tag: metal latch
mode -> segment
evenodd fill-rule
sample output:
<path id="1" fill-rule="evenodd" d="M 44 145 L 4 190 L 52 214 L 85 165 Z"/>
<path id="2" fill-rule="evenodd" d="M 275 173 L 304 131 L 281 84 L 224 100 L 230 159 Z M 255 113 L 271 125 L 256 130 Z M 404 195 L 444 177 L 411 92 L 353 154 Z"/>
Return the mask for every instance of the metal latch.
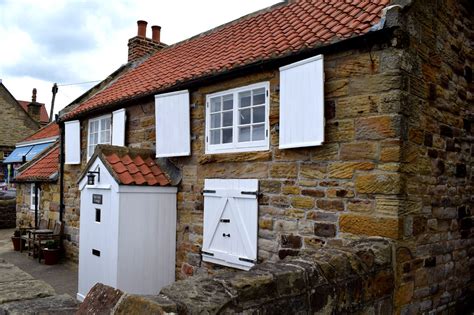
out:
<path id="1" fill-rule="evenodd" d="M 206 193 L 216 193 L 216 190 L 203 190 L 203 194 Z"/>
<path id="2" fill-rule="evenodd" d="M 214 256 L 214 253 L 207 252 L 203 251 L 201 251 L 202 254 L 210 256 Z"/>
<path id="3" fill-rule="evenodd" d="M 241 194 L 244 195 L 253 195 L 258 196 L 258 191 L 241 191 Z"/>
<path id="4" fill-rule="evenodd" d="M 220 219 L 220 222 L 223 223 L 230 223 L 230 219 Z"/>

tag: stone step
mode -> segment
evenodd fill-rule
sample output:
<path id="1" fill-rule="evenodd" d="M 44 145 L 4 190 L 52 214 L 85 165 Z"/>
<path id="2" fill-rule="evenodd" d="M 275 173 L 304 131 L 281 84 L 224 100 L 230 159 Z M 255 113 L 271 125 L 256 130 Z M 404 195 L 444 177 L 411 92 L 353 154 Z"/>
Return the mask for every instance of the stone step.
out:
<path id="1" fill-rule="evenodd" d="M 31 299 L 27 300 L 11 302 L 0 305 L 0 315 L 12 315 L 35 314 L 53 314 L 58 315 L 75 314 L 78 308 L 78 304 L 77 301 L 67 294 L 57 295 L 48 297 Z"/>

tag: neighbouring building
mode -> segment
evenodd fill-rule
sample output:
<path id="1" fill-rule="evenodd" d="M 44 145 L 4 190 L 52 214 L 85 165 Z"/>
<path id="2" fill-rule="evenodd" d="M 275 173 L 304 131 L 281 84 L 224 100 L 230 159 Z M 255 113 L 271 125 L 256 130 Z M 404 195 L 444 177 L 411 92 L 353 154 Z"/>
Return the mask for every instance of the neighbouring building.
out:
<path id="1" fill-rule="evenodd" d="M 267 296 L 254 304 L 239 304 L 238 310 L 265 310 L 273 304 L 283 308 L 295 305 L 315 312 L 329 305 L 333 311 L 360 312 L 372 308 L 376 314 L 392 313 L 410 314 L 459 310 L 473 301 L 474 239 L 472 224 L 473 194 L 473 158 L 472 5 L 469 1 L 403 1 L 339 2 L 295 0 L 280 3 L 170 46 L 161 45 L 157 33 L 147 40 L 143 22 L 139 22 L 138 36 L 129 41 L 129 66 L 99 91 L 59 117 L 65 132 L 65 222 L 70 234 L 67 248 L 70 259 L 77 260 L 79 216 L 83 209 L 77 183 L 99 144 L 155 150 L 157 162 L 179 168 L 179 182 L 171 185 L 177 187 L 176 252 L 175 279 L 197 279 L 208 284 L 203 275 L 221 274 L 221 283 L 226 283 L 222 271 L 229 267 L 246 270 L 270 263 L 315 254 L 326 277 L 346 261 L 340 247 L 349 252 L 355 239 L 383 240 L 391 244 L 390 269 L 372 281 L 365 277 L 352 282 L 351 274 L 341 282 L 328 282 L 322 291 L 306 290 L 300 303 L 279 304 Z M 248 287 L 238 281 L 230 283 L 248 298 L 272 289 L 273 277 L 265 278 L 262 270 Z M 360 258 L 369 266 L 381 260 L 380 251 L 371 250 L 369 255 Z M 138 174 L 140 169 L 125 159 L 121 166 L 123 172 Z M 337 306 L 342 289 L 355 287 L 346 297 L 351 303 Z M 144 53 L 137 56 L 130 51 L 132 41 L 142 46 Z M 276 271 L 278 264 L 268 264 L 281 279 L 286 270 Z M 284 290 L 299 290 L 295 284 L 278 291 L 285 300 Z M 177 282 L 175 292 L 186 292 L 186 286 Z M 203 296 L 211 295 L 212 286 L 204 287 Z M 240 302 L 229 297 L 228 307 Z M 183 308 L 187 300 L 174 301 Z M 264 289 L 252 291 L 253 285 Z"/>
<path id="2" fill-rule="evenodd" d="M 17 148 L 13 153 L 18 150 L 27 152 L 26 157 L 27 162 L 18 167 L 13 181 L 17 184 L 16 188 L 17 196 L 16 200 L 17 216 L 17 226 L 22 227 L 33 227 L 39 224 L 40 219 L 55 221 L 59 221 L 59 203 L 60 195 L 58 179 L 59 175 L 59 140 L 60 132 L 58 124 L 52 122 L 21 142 L 17 144 Z M 21 154 L 11 154 L 10 157 L 18 155 L 21 159 Z"/>
<path id="3" fill-rule="evenodd" d="M 49 119 L 44 104 L 36 102 L 36 89 L 33 90 L 32 101 L 17 101 L 0 80 L 0 107 L 1 111 L 0 122 L 0 181 L 6 180 L 7 167 L 3 165 L 3 161 L 15 149 L 15 144 L 36 131 L 42 126 L 48 123 Z"/>

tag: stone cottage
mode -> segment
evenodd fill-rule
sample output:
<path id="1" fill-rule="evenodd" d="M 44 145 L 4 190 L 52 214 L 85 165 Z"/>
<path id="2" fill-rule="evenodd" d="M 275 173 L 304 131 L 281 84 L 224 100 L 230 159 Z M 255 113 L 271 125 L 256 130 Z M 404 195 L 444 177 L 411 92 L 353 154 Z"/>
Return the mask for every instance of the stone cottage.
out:
<path id="1" fill-rule="evenodd" d="M 389 312 L 408 314 L 461 308 L 472 301 L 473 270 L 472 197 L 473 116 L 472 103 L 472 5 L 467 1 L 376 1 L 355 3 L 298 0 L 280 3 L 170 46 L 162 45 L 155 26 L 153 39 L 146 39 L 143 22 L 139 22 L 139 35 L 129 41 L 129 50 L 143 44 L 140 57 L 129 51 L 130 67 L 103 89 L 60 118 L 65 131 L 65 217 L 67 226 L 76 227 L 81 209 L 77 180 L 98 143 L 155 150 L 157 159 L 174 164 L 181 172 L 177 198 L 176 247 L 176 279 L 215 273 L 227 267 L 246 269 L 314 252 L 321 253 L 321 257 L 342 257 L 335 247 L 349 249 L 349 240 L 370 237 L 382 238 L 392 244 L 392 270 L 374 281 L 389 301 Z M 362 311 L 366 300 L 359 296 L 345 311 Z M 340 289 L 335 287 L 317 294 L 327 297 Z M 306 309 L 319 310 L 326 304 L 310 303 Z M 372 285 L 362 280 L 362 288 Z M 341 284 L 349 289 L 351 282 Z"/>
<path id="2" fill-rule="evenodd" d="M 60 220 L 59 213 L 59 204 L 60 194 L 58 182 L 59 174 L 59 136 L 60 132 L 58 124 L 52 122 L 29 137 L 21 141 L 34 147 L 36 145 L 41 146 L 42 151 L 37 153 L 31 160 L 24 164 L 17 170 L 17 174 L 13 181 L 17 183 L 16 189 L 17 193 L 17 226 L 22 227 L 34 227 L 37 222 L 41 219 L 56 221 Z"/>
<path id="3" fill-rule="evenodd" d="M 24 101 L 17 101 L 0 80 L 0 107 L 1 111 L 0 122 L 0 181 L 4 180 L 6 169 L 3 165 L 3 160 L 15 149 L 15 144 L 33 133 L 43 126 L 48 123 L 48 117 L 44 104 L 36 102 L 36 89 L 33 90 L 32 102 Z"/>

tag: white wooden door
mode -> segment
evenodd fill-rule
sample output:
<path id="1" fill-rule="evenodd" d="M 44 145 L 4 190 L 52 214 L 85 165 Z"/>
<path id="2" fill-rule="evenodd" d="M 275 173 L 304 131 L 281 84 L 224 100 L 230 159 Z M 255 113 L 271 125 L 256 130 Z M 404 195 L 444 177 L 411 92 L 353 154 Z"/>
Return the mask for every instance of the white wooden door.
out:
<path id="1" fill-rule="evenodd" d="M 113 254 L 112 254 L 114 245 L 111 231 L 114 227 L 113 216 L 118 214 L 111 213 L 110 196 L 112 192 L 108 189 L 85 188 L 81 194 L 80 238 L 79 257 L 79 287 L 78 298 L 85 296 L 94 285 L 99 282 L 115 287 L 116 278 L 114 270 L 116 270 Z"/>
<path id="2" fill-rule="evenodd" d="M 204 236 L 202 253 L 203 260 L 214 263 L 246 270 L 250 269 L 256 262 L 257 258 L 257 237 L 258 203 L 257 197 L 258 193 L 258 180 L 254 179 L 206 179 L 204 193 Z"/>

